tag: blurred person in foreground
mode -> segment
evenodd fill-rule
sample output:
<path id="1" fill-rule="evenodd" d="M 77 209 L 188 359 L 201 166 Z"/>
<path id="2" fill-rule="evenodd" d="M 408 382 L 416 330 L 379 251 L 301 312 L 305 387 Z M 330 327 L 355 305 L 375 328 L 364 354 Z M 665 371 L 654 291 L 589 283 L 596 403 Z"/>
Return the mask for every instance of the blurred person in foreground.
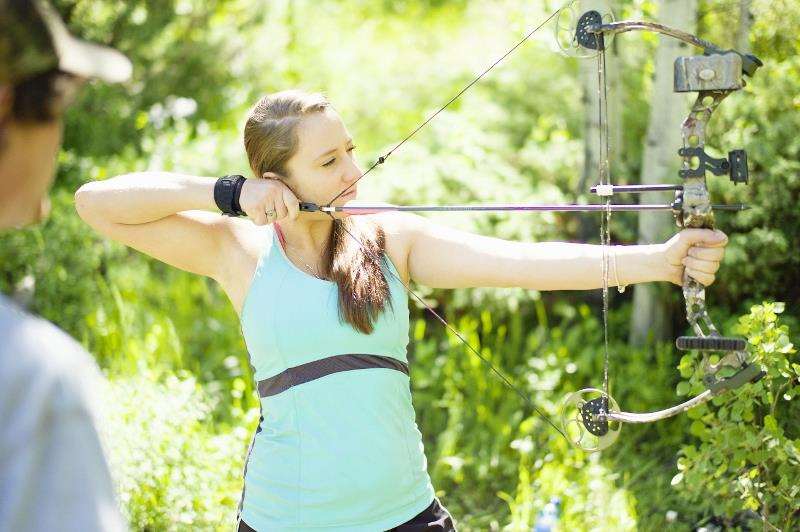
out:
<path id="1" fill-rule="evenodd" d="M 125 530 L 109 468 L 95 424 L 96 392 L 103 378 L 93 358 L 80 344 L 50 322 L 26 312 L 18 303 L 0 293 L 0 485 L 0 531 L 97 531 Z M 54 178 L 56 158 L 61 142 L 63 113 L 85 81 L 92 78 L 118 83 L 131 77 L 131 62 L 118 51 L 73 38 L 53 8 L 42 0 L 0 0 L 0 232 L 36 225 L 47 217 L 50 209 L 48 194 Z"/>

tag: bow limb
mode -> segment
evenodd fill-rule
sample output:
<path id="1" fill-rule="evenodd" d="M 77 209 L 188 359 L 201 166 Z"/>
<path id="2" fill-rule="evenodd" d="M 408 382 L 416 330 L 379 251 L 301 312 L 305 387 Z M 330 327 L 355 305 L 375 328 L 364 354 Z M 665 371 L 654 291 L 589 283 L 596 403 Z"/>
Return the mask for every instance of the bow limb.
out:
<path id="1" fill-rule="evenodd" d="M 763 63 L 755 56 L 751 54 L 741 53 L 735 50 L 724 50 L 715 44 L 690 33 L 655 22 L 631 20 L 603 23 L 601 15 L 595 11 L 589 11 L 580 18 L 577 26 L 576 39 L 580 45 L 590 49 L 603 49 L 604 42 L 601 36 L 618 34 L 633 31 L 647 31 L 666 35 L 696 47 L 701 48 L 706 55 L 717 54 L 734 53 L 741 58 L 743 74 L 752 76 Z"/>
<path id="2" fill-rule="evenodd" d="M 612 411 L 607 413 L 606 416 L 609 420 L 627 423 L 648 423 L 675 416 L 709 400 L 713 397 L 712 391 L 707 389 L 695 397 L 677 405 L 666 409 L 648 413 L 635 413 L 620 411 Z"/>
<path id="3" fill-rule="evenodd" d="M 658 23 L 647 21 L 640 21 L 631 20 L 627 21 L 620 21 L 602 24 L 593 24 L 586 27 L 586 31 L 590 33 L 602 33 L 608 35 L 623 33 L 633 31 L 648 31 L 663 34 L 677 39 L 697 47 L 701 48 L 706 52 L 721 52 L 720 48 L 712 43 L 687 32 Z"/>
<path id="4" fill-rule="evenodd" d="M 741 368 L 735 375 L 717 382 L 696 396 L 684 402 L 670 408 L 648 413 L 635 413 L 620 411 L 611 411 L 606 414 L 608 420 L 626 423 L 648 423 L 675 416 L 703 403 L 726 391 L 737 388 L 744 384 L 758 380 L 764 374 L 756 365 L 748 364 Z"/>

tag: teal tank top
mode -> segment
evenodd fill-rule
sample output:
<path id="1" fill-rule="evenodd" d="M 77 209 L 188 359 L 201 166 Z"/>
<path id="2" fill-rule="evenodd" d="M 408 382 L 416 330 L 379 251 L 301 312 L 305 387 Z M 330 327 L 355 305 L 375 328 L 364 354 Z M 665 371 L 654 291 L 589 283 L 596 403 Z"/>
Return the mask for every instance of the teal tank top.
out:
<path id="1" fill-rule="evenodd" d="M 416 424 L 408 374 L 394 369 L 375 367 L 326 374 L 260 399 L 262 420 L 253 439 L 245 468 L 244 489 L 240 503 L 240 518 L 258 532 L 312 530 L 359 532 L 385 530 L 406 522 L 430 505 L 435 495 L 428 473 L 421 434 Z M 373 333 L 366 335 L 339 321 L 337 284 L 306 274 L 287 259 L 273 226 L 266 226 L 263 247 L 241 313 L 241 328 L 257 381 L 276 377 L 292 368 L 340 354 L 381 355 L 407 364 L 409 317 L 407 294 L 399 280 L 385 272 L 392 300 L 376 321 Z M 388 255 L 383 266 L 398 274 Z"/>

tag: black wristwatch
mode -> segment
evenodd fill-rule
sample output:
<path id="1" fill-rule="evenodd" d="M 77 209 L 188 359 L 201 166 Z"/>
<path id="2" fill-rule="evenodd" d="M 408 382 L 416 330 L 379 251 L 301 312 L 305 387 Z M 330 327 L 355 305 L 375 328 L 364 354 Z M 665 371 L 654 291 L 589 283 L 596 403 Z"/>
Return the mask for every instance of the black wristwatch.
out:
<path id="1" fill-rule="evenodd" d="M 214 199 L 217 206 L 223 214 L 236 217 L 245 215 L 246 213 L 242 211 L 239 202 L 241 190 L 246 179 L 243 175 L 227 175 L 218 179 L 215 184 L 214 191 Z"/>

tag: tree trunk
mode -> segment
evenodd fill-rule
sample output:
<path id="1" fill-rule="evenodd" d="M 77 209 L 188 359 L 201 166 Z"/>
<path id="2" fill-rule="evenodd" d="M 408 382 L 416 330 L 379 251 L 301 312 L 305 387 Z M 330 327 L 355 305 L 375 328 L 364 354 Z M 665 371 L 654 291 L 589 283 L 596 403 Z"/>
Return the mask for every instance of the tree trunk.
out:
<path id="1" fill-rule="evenodd" d="M 686 95 L 673 93 L 673 65 L 675 58 L 681 55 L 694 52 L 688 45 L 670 37 L 659 36 L 654 68 L 654 77 L 649 121 L 643 153 L 641 184 L 679 183 L 678 172 L 680 160 L 677 153 L 681 143 L 680 127 L 690 108 Z M 635 287 L 629 340 L 632 346 L 642 346 L 650 340 L 661 340 L 673 337 L 669 318 L 669 305 L 663 297 L 659 298 L 659 291 L 654 284 L 640 284 Z M 659 23 L 692 33 L 696 31 L 697 0 L 659 0 Z M 674 232 L 674 221 L 663 213 L 653 212 L 641 212 L 639 218 L 639 243 L 646 244 L 663 241 Z M 642 194 L 641 203 L 663 203 L 667 198 L 661 193 Z"/>
<path id="2" fill-rule="evenodd" d="M 750 9 L 751 5 L 751 0 L 742 0 L 739 5 L 740 11 L 739 24 L 736 35 L 736 50 L 741 53 L 748 53 L 751 51 L 749 38 L 750 30 L 753 20 L 753 15 Z"/>

